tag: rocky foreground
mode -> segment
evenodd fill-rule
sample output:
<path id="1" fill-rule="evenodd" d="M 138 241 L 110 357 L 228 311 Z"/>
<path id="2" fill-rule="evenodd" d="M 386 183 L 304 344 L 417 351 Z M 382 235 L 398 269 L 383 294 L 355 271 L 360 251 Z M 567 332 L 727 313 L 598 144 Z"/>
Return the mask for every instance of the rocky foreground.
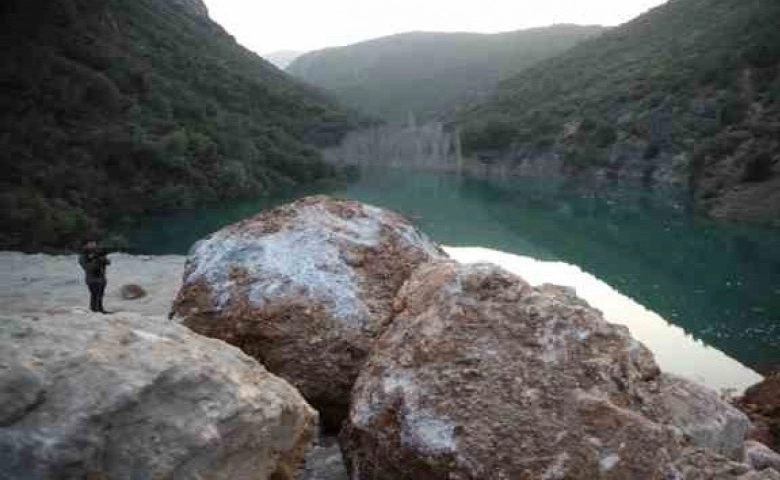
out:
<path id="1" fill-rule="evenodd" d="M 268 372 L 253 359 L 219 341 L 197 335 L 185 327 L 153 317 L 127 314 L 104 317 L 84 312 L 0 319 L 0 366 L 0 477 L 18 479 L 79 478 L 134 479 L 139 478 L 203 478 L 226 479 L 287 478 L 294 472 L 316 430 L 317 414 L 291 385 Z"/>
<path id="2" fill-rule="evenodd" d="M 490 264 L 460 265 L 399 215 L 358 203 L 313 196 L 233 225 L 195 244 L 185 266 L 182 257 L 138 258 L 115 254 L 106 304 L 117 313 L 98 317 L 77 306 L 86 298 L 74 258 L 1 253 L 0 324 L 0 478 L 41 479 L 89 478 L 318 479 L 780 479 L 780 456 L 764 445 L 775 440 L 776 399 L 768 388 L 758 386 L 744 400 L 754 422 L 706 388 L 662 372 L 649 350 L 566 288 L 544 285 L 535 288 L 514 274 Z M 147 294 L 135 300 L 122 300 L 124 283 L 138 283 Z M 341 438 L 326 437 L 311 447 L 318 423 Z M 142 274 L 150 264 L 165 266 L 159 275 Z M 174 321 L 166 318 L 175 294 Z"/>

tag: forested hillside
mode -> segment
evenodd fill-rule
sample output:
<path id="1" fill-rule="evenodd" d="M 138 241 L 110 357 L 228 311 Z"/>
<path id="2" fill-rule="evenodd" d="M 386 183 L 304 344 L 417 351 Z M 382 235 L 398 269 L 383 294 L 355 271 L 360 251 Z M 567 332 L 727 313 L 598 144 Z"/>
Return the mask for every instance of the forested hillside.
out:
<path id="1" fill-rule="evenodd" d="M 699 209 L 717 216 L 777 223 L 780 219 L 780 2 L 773 0 L 673 0 L 632 21 L 577 46 L 562 55 L 540 63 L 507 80 L 488 101 L 460 111 L 458 121 L 465 128 L 464 145 L 469 153 L 510 163 L 520 170 L 572 173 L 583 172 L 642 179 L 647 182 L 672 181 L 690 184 Z"/>
<path id="2" fill-rule="evenodd" d="M 260 194 L 284 184 L 312 181 L 335 173 L 321 162 L 317 145 L 334 143 L 351 127 L 354 118 L 319 92 L 296 81 L 241 46 L 219 26 L 210 20 L 202 0 L 5 0 L 0 3 L 0 164 L 3 172 L 0 182 L 0 248 L 32 250 L 72 246 L 85 232 L 153 211 L 180 208 L 250 194 Z"/>
<path id="3" fill-rule="evenodd" d="M 463 101 L 465 97 L 482 95 L 492 90 L 498 81 L 517 73 L 532 64 L 560 53 L 584 39 L 601 33 L 604 29 L 596 26 L 556 25 L 556 26 L 496 34 L 414 32 L 384 37 L 344 47 L 331 48 L 308 53 L 300 57 L 288 67 L 287 71 L 313 84 L 332 92 L 345 103 L 392 122 L 405 122 L 410 112 L 423 121 L 451 109 L 454 103 Z"/>

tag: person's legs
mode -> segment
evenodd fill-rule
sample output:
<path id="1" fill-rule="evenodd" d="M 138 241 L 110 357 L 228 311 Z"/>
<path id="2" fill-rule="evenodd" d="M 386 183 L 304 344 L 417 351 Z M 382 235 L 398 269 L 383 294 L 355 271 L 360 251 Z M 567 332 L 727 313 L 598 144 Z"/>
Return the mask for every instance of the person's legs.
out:
<path id="1" fill-rule="evenodd" d="M 90 295 L 90 310 L 94 312 L 99 312 L 100 310 L 99 306 L 100 286 L 95 282 L 86 282 L 89 289 Z"/>
<path id="2" fill-rule="evenodd" d="M 106 287 L 106 281 L 104 280 L 98 284 L 97 293 L 97 302 L 98 310 L 102 313 L 106 313 L 106 312 L 103 306 L 103 299 Z"/>

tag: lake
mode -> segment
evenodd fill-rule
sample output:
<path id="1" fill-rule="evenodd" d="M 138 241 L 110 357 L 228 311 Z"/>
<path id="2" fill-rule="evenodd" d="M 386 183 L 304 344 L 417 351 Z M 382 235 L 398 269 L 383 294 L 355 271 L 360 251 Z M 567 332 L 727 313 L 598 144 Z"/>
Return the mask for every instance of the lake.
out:
<path id="1" fill-rule="evenodd" d="M 673 190 L 648 191 L 634 186 L 596 185 L 561 179 L 519 178 L 473 178 L 405 170 L 373 170 L 344 186 L 312 187 L 282 192 L 276 196 L 168 216 L 151 218 L 125 233 L 136 254 L 184 254 L 196 240 L 223 226 L 267 208 L 307 194 L 324 193 L 362 201 L 404 213 L 436 241 L 449 246 L 481 247 L 495 251 L 495 263 L 510 262 L 501 252 L 537 259 L 546 270 L 557 263 L 562 273 L 572 266 L 590 275 L 572 278 L 573 287 L 586 291 L 588 278 L 611 287 L 614 296 L 630 298 L 632 303 L 653 315 L 642 316 L 639 310 L 611 310 L 588 298 L 610 321 L 630 323 L 614 317 L 631 316 L 635 324 L 630 330 L 654 351 L 663 367 L 673 364 L 673 369 L 711 385 L 723 387 L 740 383 L 721 373 L 720 352 L 755 370 L 764 371 L 780 366 L 780 230 L 701 219 L 691 214 L 684 196 Z M 491 252 L 483 250 L 479 256 L 484 257 Z M 533 264 L 520 262 L 528 270 Z M 737 367 L 729 376 L 739 375 Z"/>

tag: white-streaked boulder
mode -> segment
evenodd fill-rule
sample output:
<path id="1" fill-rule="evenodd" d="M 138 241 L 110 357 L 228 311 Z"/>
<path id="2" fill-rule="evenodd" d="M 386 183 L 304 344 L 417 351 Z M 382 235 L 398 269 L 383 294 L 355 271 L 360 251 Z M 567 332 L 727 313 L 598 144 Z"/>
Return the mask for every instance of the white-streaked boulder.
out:
<path id="1" fill-rule="evenodd" d="M 182 286 L 174 305 L 174 312 L 186 325 L 200 333 L 227 341 L 259 360 L 271 371 L 290 381 L 321 414 L 325 426 L 336 429 L 347 414 L 350 390 L 374 338 L 391 318 L 393 297 L 415 268 L 424 262 L 447 257 L 440 248 L 401 216 L 385 210 L 356 202 L 316 195 L 267 211 L 227 227 L 196 243 L 188 257 Z"/>

